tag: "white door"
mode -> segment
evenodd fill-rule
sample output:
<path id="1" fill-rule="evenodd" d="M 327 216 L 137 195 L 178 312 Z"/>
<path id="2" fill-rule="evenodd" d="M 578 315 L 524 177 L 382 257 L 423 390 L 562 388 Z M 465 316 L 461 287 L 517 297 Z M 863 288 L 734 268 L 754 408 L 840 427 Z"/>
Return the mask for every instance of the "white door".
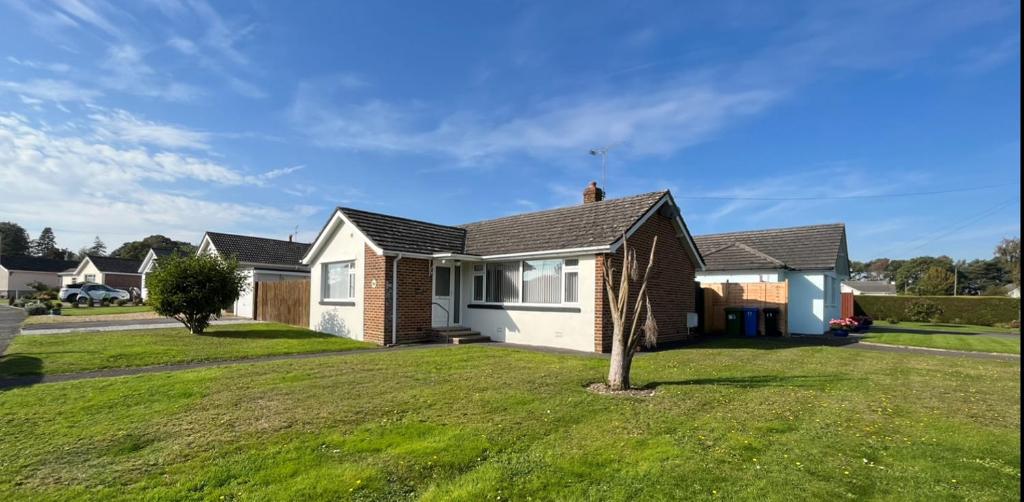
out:
<path id="1" fill-rule="evenodd" d="M 436 265 L 434 270 L 432 316 L 432 327 L 445 327 L 453 324 L 453 308 L 452 293 L 453 289 L 452 280 L 452 270 L 451 266 L 445 265 Z"/>

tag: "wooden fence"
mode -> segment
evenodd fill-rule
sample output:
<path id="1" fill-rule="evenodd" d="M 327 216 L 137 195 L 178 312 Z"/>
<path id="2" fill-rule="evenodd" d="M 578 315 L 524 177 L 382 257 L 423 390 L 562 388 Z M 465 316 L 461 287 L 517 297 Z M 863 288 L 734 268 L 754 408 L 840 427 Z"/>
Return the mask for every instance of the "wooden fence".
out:
<path id="1" fill-rule="evenodd" d="M 728 307 L 739 307 L 776 308 L 780 309 L 779 327 L 782 333 L 788 336 L 788 282 L 764 283 L 702 283 L 704 298 L 705 332 L 710 333 L 722 332 L 726 329 L 725 314 L 724 309 Z M 763 314 L 759 318 L 759 332 L 764 334 Z"/>
<path id="2" fill-rule="evenodd" d="M 255 291 L 255 319 L 263 321 L 269 321 L 304 327 L 309 327 L 310 287 L 310 279 L 265 282 L 261 281 L 256 282 Z"/>

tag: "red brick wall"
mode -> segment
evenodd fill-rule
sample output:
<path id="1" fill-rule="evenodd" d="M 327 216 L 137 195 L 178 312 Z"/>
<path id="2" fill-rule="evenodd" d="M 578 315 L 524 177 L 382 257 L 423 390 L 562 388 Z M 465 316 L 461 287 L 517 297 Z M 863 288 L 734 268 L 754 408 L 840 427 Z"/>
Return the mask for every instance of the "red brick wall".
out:
<path id="1" fill-rule="evenodd" d="M 387 266 L 386 257 L 377 255 L 369 246 L 364 246 L 363 320 L 363 333 L 364 341 L 382 345 L 389 341 L 389 332 L 386 328 L 390 312 L 387 308 Z M 371 286 L 375 280 L 378 287 Z"/>
<path id="2" fill-rule="evenodd" d="M 628 239 L 629 248 L 635 251 L 641 275 L 646 268 L 654 235 L 659 236 L 655 254 L 655 267 L 651 272 L 648 288 L 652 308 L 659 330 L 658 343 L 681 340 L 687 338 L 686 321 L 686 312 L 695 312 L 695 266 L 682 240 L 676 236 L 676 229 L 671 219 L 656 213 Z M 603 256 L 599 255 L 597 259 L 595 297 L 595 351 L 611 352 L 612 323 L 603 281 Z M 622 253 L 621 249 L 612 256 L 616 285 L 621 272 Z M 635 304 L 640 286 L 640 279 L 631 285 L 629 304 L 630 310 Z"/>
<path id="3" fill-rule="evenodd" d="M 398 343 L 408 343 L 427 340 L 430 334 L 432 293 L 431 287 L 430 260 L 403 258 L 398 263 L 398 327 L 397 331 Z M 366 246 L 364 250 L 364 291 L 363 296 L 364 340 L 379 345 L 386 345 L 392 342 L 391 318 L 392 314 L 392 273 L 395 262 L 395 257 L 377 255 L 372 249 Z M 374 279 L 377 284 L 376 289 L 372 286 Z"/>
<path id="4" fill-rule="evenodd" d="M 398 343 L 407 343 L 427 340 L 430 336 L 432 309 L 432 292 L 431 261 L 425 259 L 403 258 L 398 262 Z M 394 257 L 388 257 L 389 271 L 394 262 Z M 388 318 L 390 322 L 390 303 Z"/>

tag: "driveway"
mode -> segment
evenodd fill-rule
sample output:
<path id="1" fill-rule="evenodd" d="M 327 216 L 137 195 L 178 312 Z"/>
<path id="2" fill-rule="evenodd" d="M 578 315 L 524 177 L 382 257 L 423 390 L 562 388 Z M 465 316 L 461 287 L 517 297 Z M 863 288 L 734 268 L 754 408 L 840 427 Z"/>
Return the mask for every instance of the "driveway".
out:
<path id="1" fill-rule="evenodd" d="M 0 306 L 0 356 L 4 353 L 12 338 L 19 334 L 21 321 L 26 317 L 24 310 L 7 306 Z"/>

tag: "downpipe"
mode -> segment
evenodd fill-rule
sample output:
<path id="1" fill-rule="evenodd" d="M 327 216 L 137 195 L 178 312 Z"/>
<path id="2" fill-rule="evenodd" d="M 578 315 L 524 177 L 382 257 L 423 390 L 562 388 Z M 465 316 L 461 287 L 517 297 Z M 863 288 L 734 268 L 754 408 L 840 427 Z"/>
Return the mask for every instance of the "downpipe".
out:
<path id="1" fill-rule="evenodd" d="M 391 346 L 397 345 L 397 311 L 398 289 L 398 266 L 400 261 L 403 257 L 402 253 L 398 253 L 393 261 L 392 276 L 391 309 L 391 327 L 392 335 Z"/>

